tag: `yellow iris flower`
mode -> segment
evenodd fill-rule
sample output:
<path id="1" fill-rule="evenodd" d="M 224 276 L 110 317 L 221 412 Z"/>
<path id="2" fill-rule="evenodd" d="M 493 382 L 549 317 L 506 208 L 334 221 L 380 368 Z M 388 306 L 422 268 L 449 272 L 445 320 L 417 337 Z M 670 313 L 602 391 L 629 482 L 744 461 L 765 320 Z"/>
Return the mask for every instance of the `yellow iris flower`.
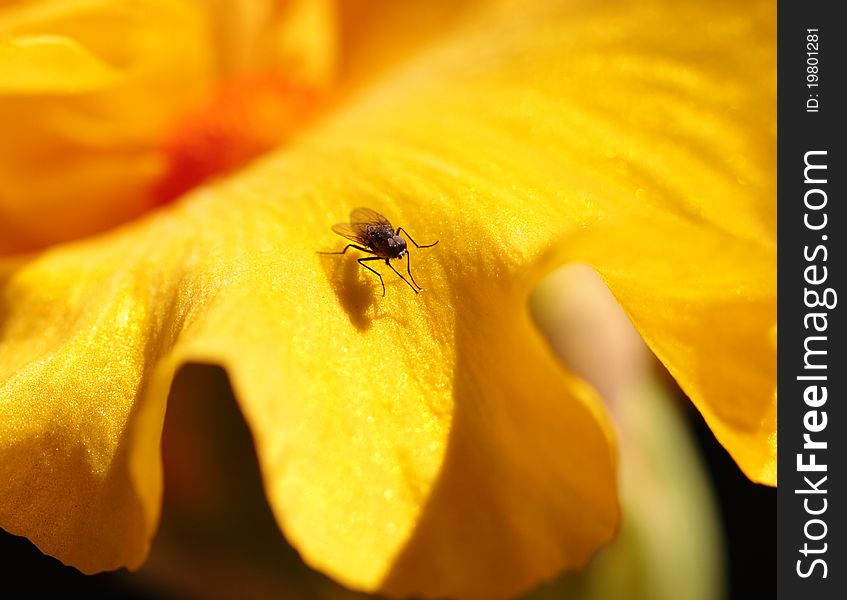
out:
<path id="1" fill-rule="evenodd" d="M 353 588 L 386 593 L 493 598 L 514 594 L 566 568 L 577 568 L 614 535 L 618 521 L 615 450 L 609 420 L 594 390 L 558 364 L 529 317 L 526 298 L 541 278 L 565 262 L 586 262 L 600 274 L 651 348 L 698 407 L 715 434 L 752 481 L 775 485 L 775 7 L 773 3 L 580 1 L 379 2 L 180 0 L 13 2 L 0 10 L 0 272 L 0 526 L 86 573 L 143 563 L 157 525 L 162 491 L 159 447 L 168 390 L 176 369 L 191 361 L 224 366 L 253 436 L 269 502 L 283 532 L 308 563 Z M 412 251 L 412 270 L 425 292 L 415 295 L 393 273 L 385 272 L 387 296 L 351 256 L 319 256 L 346 244 L 329 229 L 361 204 L 378 210 L 432 249 Z M 281 141 L 280 147 L 247 164 L 250 157 Z"/>

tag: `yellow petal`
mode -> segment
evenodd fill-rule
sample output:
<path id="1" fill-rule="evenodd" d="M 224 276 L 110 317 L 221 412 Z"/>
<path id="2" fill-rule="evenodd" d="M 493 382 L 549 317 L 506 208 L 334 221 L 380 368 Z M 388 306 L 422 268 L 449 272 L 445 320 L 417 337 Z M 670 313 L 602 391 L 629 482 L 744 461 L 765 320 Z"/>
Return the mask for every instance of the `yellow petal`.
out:
<path id="1" fill-rule="evenodd" d="M 776 321 L 776 247 L 734 238 L 679 220 L 649 219 L 630 214 L 630 224 L 594 230 L 595 238 L 587 235 L 573 241 L 572 250 L 596 267 L 649 345 L 700 410 L 710 428 L 751 480 L 770 485 L 776 485 L 776 358 L 770 332 Z M 631 223 L 642 223 L 642 231 L 650 228 L 650 236 L 632 232 Z M 604 240 L 615 239 L 614 248 L 626 247 L 627 252 L 614 252 Z"/>
<path id="2" fill-rule="evenodd" d="M 73 41 L 65 38 L 49 36 L 22 36 L 5 40 L 0 39 L 0 73 L 4 74 L 0 82 L 0 94 L 28 94 L 49 92 L 60 93 L 70 93 L 94 90 L 114 85 L 118 77 L 116 70 Z"/>
<path id="3" fill-rule="evenodd" d="M 337 23 L 335 2 L 331 0 L 289 0 L 285 2 L 274 0 L 254 0 L 247 2 L 236 0 L 201 0 L 211 12 L 214 23 L 215 44 L 220 71 L 224 77 L 239 73 L 279 72 L 289 79 L 316 84 L 328 84 L 334 73 L 337 56 Z"/>
<path id="4" fill-rule="evenodd" d="M 0 524 L 85 570 L 139 562 L 155 523 L 160 476 L 157 456 L 165 394 L 175 366 L 189 360 L 225 365 L 255 439 L 269 500 L 283 530 L 308 562 L 353 587 L 388 592 L 492 598 L 518 592 L 564 568 L 581 566 L 617 526 L 613 461 L 606 423 L 592 391 L 558 366 L 532 327 L 525 306 L 530 288 L 554 266 L 568 260 L 588 261 L 600 272 L 652 346 L 665 357 L 704 413 L 735 383 L 754 393 L 736 414 L 714 413 L 747 444 L 761 448 L 761 430 L 749 429 L 750 418 L 774 386 L 754 340 L 759 319 L 743 330 L 733 328 L 756 307 L 771 315 L 774 299 L 767 273 L 756 275 L 772 255 L 772 7 L 729 4 L 568 6 L 526 2 L 470 11 L 380 81 L 374 81 L 296 143 L 231 179 L 196 191 L 187 201 L 102 238 L 58 248 L 13 270 L 4 286 L 5 328 L 0 354 L 2 466 Z M 362 203 L 383 212 L 421 243 L 440 241 L 433 249 L 412 249 L 413 273 L 426 292 L 416 295 L 383 264 L 387 296 L 351 256 L 317 256 L 314 252 L 344 247 L 328 228 Z M 692 386 L 713 357 L 714 346 L 703 331 L 713 326 L 734 369 L 719 388 Z M 734 437 L 723 438 L 739 461 L 747 456 Z M 101 527 L 107 517 L 139 536 Z M 714 328 L 715 307 L 724 323 Z"/>
<path id="5" fill-rule="evenodd" d="M 126 528 L 150 535 L 155 521 L 160 476 L 155 455 L 167 386 L 175 365 L 188 360 L 217 362 L 227 367 L 254 433 L 272 504 L 284 529 L 308 561 L 356 587 L 470 592 L 494 565 L 502 570 L 485 591 L 522 587 L 567 565 L 583 564 L 591 550 L 611 535 L 616 518 L 613 463 L 605 430 L 598 425 L 591 391 L 559 370 L 524 311 L 525 286 L 510 288 L 468 273 L 450 288 L 443 258 L 428 257 L 441 268 L 427 268 L 424 252 L 416 254 L 420 280 L 433 288 L 419 297 L 389 279 L 386 299 L 375 299 L 373 282 L 361 279 L 350 257 L 316 257 L 314 249 L 335 245 L 325 225 L 327 209 L 308 209 L 316 195 L 353 194 L 352 190 L 326 189 L 311 165 L 320 155 L 306 151 L 298 161 L 288 158 L 195 198 L 193 202 L 109 238 L 52 252 L 15 272 L 4 289 L 11 305 L 0 362 L 4 367 L 2 438 L 11 442 L 4 455 L 2 524 L 11 531 L 25 534 L 46 551 L 87 570 L 140 562 L 146 540 L 126 535 Z M 421 572 L 414 554 L 423 553 L 440 582 L 418 581 Z M 476 267 L 492 275 L 505 265 L 494 255 Z M 279 196 L 278 179 L 299 180 L 298 190 Z M 444 230 L 454 249 L 461 233 Z"/>
<path id="6" fill-rule="evenodd" d="M 172 0 L 142 0 L 134 4 L 112 0 L 65 0 L 57 2 L 28 3 L 0 9 L 0 160 L 0 253 L 25 251 L 104 230 L 143 213 L 153 202 L 149 193 L 153 179 L 165 169 L 159 150 L 165 131 L 176 117 L 208 88 L 213 66 L 207 20 L 199 7 Z"/>
<path id="7" fill-rule="evenodd" d="M 400 147 L 410 162 L 424 153 L 429 169 L 465 187 L 450 190 L 468 227 L 484 221 L 518 261 L 545 246 L 550 267 L 569 261 L 587 261 L 599 271 L 653 349 L 696 404 L 715 433 L 751 480 L 773 485 L 776 481 L 775 350 L 768 335 L 776 320 L 775 247 L 775 8 L 767 3 L 754 3 L 741 10 L 726 3 L 685 2 L 670 10 L 663 2 L 558 7 L 541 2 L 524 5 L 508 26 L 479 28 L 470 36 L 453 21 L 445 41 L 397 72 L 361 102 L 367 111 L 383 112 L 383 119 L 347 137 L 365 136 L 377 147 Z M 468 199 L 478 196 L 484 184 L 500 182 L 490 195 L 517 200 L 509 215 Z M 393 40 L 398 28 L 388 28 L 391 33 L 365 37 L 365 55 Z M 531 217 L 520 210 L 532 206 L 542 230 L 531 230 Z M 743 39 L 751 42 L 742 61 L 733 45 Z M 416 87 L 416 102 L 406 105 L 397 98 Z M 431 73 L 438 72 L 436 87 L 420 84 Z M 401 139 L 416 150 L 404 150 Z M 508 85 L 520 78 L 526 85 Z"/>
<path id="8" fill-rule="evenodd" d="M 217 79 L 248 74 L 281 74 L 285 80 L 326 85 L 333 74 L 335 55 L 335 13 L 329 0 L 298 0 L 294 2 L 234 2 L 230 0 L 143 0 L 134 4 L 112 0 L 66 0 L 25 4 L 0 10 L 0 146 L 0 253 L 28 251 L 107 229 L 135 217 L 157 203 L 156 185 L 167 169 L 165 151 L 167 135 L 189 107 L 197 107 Z M 68 193 L 78 199 L 68 203 Z"/>

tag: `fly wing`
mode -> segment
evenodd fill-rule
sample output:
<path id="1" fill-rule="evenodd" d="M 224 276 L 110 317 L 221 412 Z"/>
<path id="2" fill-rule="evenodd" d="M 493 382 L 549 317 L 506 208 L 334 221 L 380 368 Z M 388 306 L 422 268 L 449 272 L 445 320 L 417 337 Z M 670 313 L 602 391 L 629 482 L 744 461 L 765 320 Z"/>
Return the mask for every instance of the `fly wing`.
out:
<path id="1" fill-rule="evenodd" d="M 367 247 L 369 242 L 366 232 L 367 223 L 339 223 L 332 226 L 332 231 L 351 241 L 358 243 Z"/>
<path id="2" fill-rule="evenodd" d="M 393 229 L 391 224 L 387 218 L 381 214 L 371 209 L 364 207 L 360 207 L 353 210 L 350 215 L 350 221 L 351 225 L 362 224 L 369 224 L 386 226 L 390 229 Z"/>

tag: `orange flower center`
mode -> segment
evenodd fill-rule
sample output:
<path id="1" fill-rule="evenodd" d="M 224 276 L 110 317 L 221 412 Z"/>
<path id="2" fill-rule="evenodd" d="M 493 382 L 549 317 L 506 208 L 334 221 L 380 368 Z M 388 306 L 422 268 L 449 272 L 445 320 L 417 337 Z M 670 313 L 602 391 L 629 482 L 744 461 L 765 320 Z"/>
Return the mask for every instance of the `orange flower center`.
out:
<path id="1" fill-rule="evenodd" d="M 155 183 L 153 194 L 156 204 L 167 203 L 206 180 L 241 167 L 257 156 L 280 144 L 314 115 L 320 94 L 316 88 L 276 76 L 268 75 L 229 80 L 220 86 L 207 101 L 179 119 L 164 140 L 163 149 L 166 159 L 166 168 L 162 178 Z"/>

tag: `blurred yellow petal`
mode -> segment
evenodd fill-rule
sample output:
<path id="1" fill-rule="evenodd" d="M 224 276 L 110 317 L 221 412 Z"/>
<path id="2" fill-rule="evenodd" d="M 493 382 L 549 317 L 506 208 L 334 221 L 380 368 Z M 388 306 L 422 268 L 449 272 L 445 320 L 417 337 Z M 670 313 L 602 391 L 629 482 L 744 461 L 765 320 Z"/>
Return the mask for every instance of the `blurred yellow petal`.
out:
<path id="1" fill-rule="evenodd" d="M 49 92 L 60 93 L 70 93 L 94 90 L 114 85 L 119 76 L 115 69 L 73 41 L 65 38 L 46 36 L 29 36 L 7 39 L 0 39 L 0 73 L 4 74 L 0 82 L 0 94 L 33 94 Z"/>
<path id="2" fill-rule="evenodd" d="M 144 213 L 153 203 L 149 197 L 153 181 L 165 168 L 159 145 L 170 123 L 209 87 L 212 67 L 205 14 L 188 4 L 171 0 L 142 0 L 133 4 L 111 0 L 74 0 L 23 4 L 0 10 L 0 48 L 15 48 L 15 54 L 5 61 L 0 49 L 0 145 L 0 253 L 19 252 L 101 231 Z M 19 74 L 24 68 L 30 73 L 25 81 Z M 18 82 L 11 90 L 6 81 Z"/>
<path id="3" fill-rule="evenodd" d="M 162 200 L 159 184 L 169 173 L 168 141 L 187 113 L 198 108 L 223 80 L 250 74 L 283 74 L 286 80 L 325 86 L 333 74 L 335 57 L 335 14 L 328 0 L 299 0 L 285 3 L 188 0 L 143 0 L 134 4 L 112 0 L 65 0 L 25 4 L 0 10 L 0 128 L 5 133 L 0 142 L 0 253 L 22 252 L 95 233 L 135 218 Z M 68 194 L 78 199 L 69 203 Z"/>
<path id="4" fill-rule="evenodd" d="M 195 0 L 206 5 L 213 17 L 215 44 L 220 71 L 224 76 L 253 71 L 269 71 L 282 72 L 288 77 L 315 84 L 328 84 L 334 74 L 338 48 L 336 3 L 331 0 L 255 0 L 248 2 L 237 0 Z"/>
<path id="5" fill-rule="evenodd" d="M 568 260 L 590 262 L 603 277 L 654 349 L 668 364 L 746 471 L 767 470 L 767 429 L 752 423 L 771 400 L 774 383 L 767 366 L 774 349 L 756 344 L 760 324 L 774 314 L 775 291 L 769 288 L 773 254 L 773 7 L 768 3 L 559 5 L 541 1 L 476 5 L 380 79 L 364 83 L 330 116 L 287 147 L 227 180 L 199 189 L 183 202 L 100 238 L 56 248 L 10 270 L 3 288 L 4 333 L 0 353 L 1 524 L 85 571 L 140 562 L 156 521 L 161 482 L 158 445 L 167 387 L 178 364 L 202 360 L 225 366 L 253 434 L 271 506 L 283 530 L 308 562 L 353 587 L 390 593 L 495 598 L 521 591 L 565 568 L 580 567 L 617 527 L 614 462 L 606 421 L 591 389 L 559 367 L 529 321 L 525 302 L 531 289 L 551 268 Z M 328 228 L 363 203 L 384 213 L 421 243 L 440 241 L 433 249 L 412 249 L 412 270 L 426 291 L 416 296 L 383 265 L 387 296 L 351 256 L 317 256 L 344 245 Z M 703 385 L 718 345 L 735 370 Z M 751 393 L 734 413 L 726 404 L 731 384 Z M 755 308 L 758 320 L 742 326 Z"/>

